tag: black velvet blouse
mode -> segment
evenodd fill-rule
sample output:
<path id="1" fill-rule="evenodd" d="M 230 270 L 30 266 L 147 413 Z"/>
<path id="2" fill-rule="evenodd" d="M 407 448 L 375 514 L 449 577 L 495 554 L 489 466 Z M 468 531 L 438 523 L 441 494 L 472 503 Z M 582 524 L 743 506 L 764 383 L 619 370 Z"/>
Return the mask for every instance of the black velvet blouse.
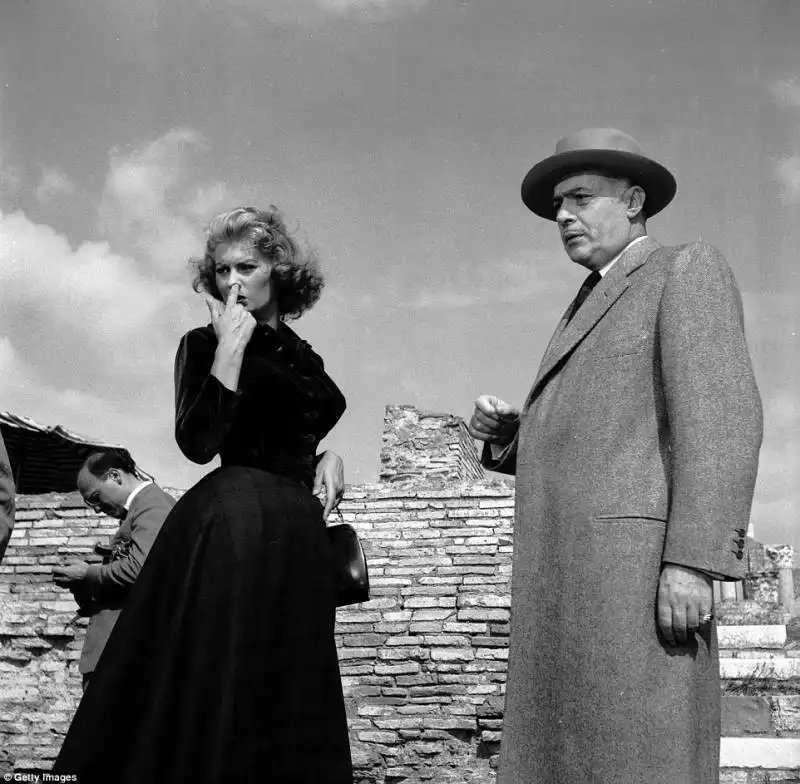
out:
<path id="1" fill-rule="evenodd" d="M 248 466 L 279 474 L 312 487 L 317 445 L 339 420 L 347 404 L 340 390 L 325 372 L 321 357 L 282 322 L 277 330 L 263 325 L 257 326 L 245 350 L 237 391 L 229 390 L 210 374 L 218 340 L 211 325 L 194 329 L 184 335 L 178 349 L 175 366 L 176 412 L 176 440 L 183 454 L 195 463 L 206 464 L 219 454 L 222 466 Z"/>

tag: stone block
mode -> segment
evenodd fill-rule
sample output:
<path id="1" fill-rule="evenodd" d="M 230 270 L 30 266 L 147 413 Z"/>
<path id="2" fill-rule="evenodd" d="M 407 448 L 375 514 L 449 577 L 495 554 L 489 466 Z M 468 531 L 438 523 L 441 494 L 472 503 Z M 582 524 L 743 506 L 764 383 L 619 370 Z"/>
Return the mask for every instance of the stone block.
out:
<path id="1" fill-rule="evenodd" d="M 413 634 L 437 633 L 443 631 L 443 623 L 440 621 L 417 621 L 409 623 L 408 630 Z"/>
<path id="2" fill-rule="evenodd" d="M 385 612 L 383 615 L 383 621 L 390 623 L 397 623 L 411 620 L 412 614 L 411 610 L 394 610 L 389 612 Z"/>
<path id="3" fill-rule="evenodd" d="M 379 623 L 374 625 L 374 631 L 378 633 L 385 633 L 389 635 L 399 635 L 408 632 L 410 624 L 406 622 L 387 622 L 385 623 Z"/>
<path id="4" fill-rule="evenodd" d="M 510 608 L 511 604 L 511 599 L 510 594 L 502 594 L 484 593 L 460 591 L 458 597 L 457 602 L 458 608 Z"/>
<path id="5" fill-rule="evenodd" d="M 455 662 L 466 662 L 471 661 L 476 657 L 471 648 L 444 648 L 433 648 L 430 652 L 431 659 L 434 661 Z"/>
<path id="6" fill-rule="evenodd" d="M 720 768 L 757 769 L 796 769 L 800 758 L 800 739 L 788 738 L 756 738 L 722 737 L 720 748 Z"/>
<path id="7" fill-rule="evenodd" d="M 338 652 L 340 661 L 346 661 L 356 659 L 365 659 L 374 660 L 377 654 L 377 648 L 357 648 L 341 647 Z"/>
<path id="8" fill-rule="evenodd" d="M 509 610 L 505 609 L 466 608 L 458 610 L 457 619 L 460 621 L 509 621 Z"/>
<path id="9" fill-rule="evenodd" d="M 450 575 L 446 576 L 439 575 L 435 576 L 421 576 L 417 582 L 421 585 L 426 586 L 446 587 L 447 586 L 457 585 L 461 583 L 463 578 L 459 575 Z"/>
<path id="10" fill-rule="evenodd" d="M 800 737 L 800 694 L 771 696 L 772 721 L 778 735 L 782 737 Z M 800 758 L 797 765 L 800 766 Z"/>
<path id="11" fill-rule="evenodd" d="M 787 637 L 785 625 L 740 625 L 730 626 L 718 625 L 717 629 L 719 649 L 724 656 L 723 649 L 741 650 L 746 649 L 782 649 L 785 644 Z"/>
<path id="12" fill-rule="evenodd" d="M 454 608 L 456 604 L 456 598 L 449 596 L 409 596 L 403 600 L 404 607 L 413 609 L 436 608 Z"/>
<path id="13" fill-rule="evenodd" d="M 443 621 L 455 617 L 455 612 L 454 610 L 443 608 L 445 609 L 424 609 L 414 610 L 412 613 L 412 622 L 425 621 Z"/>
<path id="14" fill-rule="evenodd" d="M 772 718 L 772 711 L 769 699 L 765 697 L 724 694 L 721 701 L 721 724 L 723 736 L 740 736 L 769 735 L 773 733 Z"/>
<path id="15" fill-rule="evenodd" d="M 372 722 L 377 728 L 382 730 L 413 729 L 423 728 L 424 720 L 421 716 L 409 716 L 407 717 L 375 717 Z"/>
<path id="16" fill-rule="evenodd" d="M 394 664 L 386 664 L 380 663 L 375 665 L 374 670 L 375 674 L 380 675 L 402 675 L 415 674 L 420 672 L 420 665 L 416 662 L 405 662 Z"/>
<path id="17" fill-rule="evenodd" d="M 478 634 L 484 634 L 488 633 L 488 625 L 484 622 L 448 621 L 443 624 L 442 631 L 446 634 L 465 634 L 469 635 Z"/>
<path id="18" fill-rule="evenodd" d="M 469 638 L 466 636 L 460 635 L 427 635 L 423 637 L 425 645 L 434 647 L 443 646 L 460 646 L 464 647 L 469 645 Z"/>
<path id="19" fill-rule="evenodd" d="M 720 777 L 719 784 L 752 784 L 749 778 L 748 771 L 744 770 L 726 768 L 720 770 Z"/>
<path id="20" fill-rule="evenodd" d="M 395 744 L 399 742 L 399 737 L 395 732 L 380 731 L 371 730 L 373 731 L 358 731 L 357 736 L 362 742 L 381 744 Z"/>
<path id="21" fill-rule="evenodd" d="M 778 681 L 784 681 L 800 678 L 800 659 L 768 659 L 764 658 L 752 659 L 735 658 L 737 659 L 720 659 L 720 675 L 721 679 L 737 680 L 746 679 L 755 680 L 768 679 Z"/>
<path id="22" fill-rule="evenodd" d="M 336 614 L 336 620 L 337 624 L 342 624 L 357 623 L 361 624 L 378 622 L 382 620 L 382 616 L 379 612 L 365 611 L 351 611 L 339 610 Z"/>
<path id="23" fill-rule="evenodd" d="M 438 596 L 451 597 L 453 593 L 452 587 L 448 586 L 425 586 L 416 585 L 408 587 L 404 587 L 399 590 L 402 597 L 417 596 Z"/>
<path id="24" fill-rule="evenodd" d="M 428 651 L 422 647 L 405 648 L 401 647 L 386 647 L 378 650 L 378 658 L 383 661 L 424 660 L 428 658 Z"/>
<path id="25" fill-rule="evenodd" d="M 509 652 L 507 647 L 497 647 L 483 648 L 475 647 L 475 657 L 479 659 L 507 660 Z"/>

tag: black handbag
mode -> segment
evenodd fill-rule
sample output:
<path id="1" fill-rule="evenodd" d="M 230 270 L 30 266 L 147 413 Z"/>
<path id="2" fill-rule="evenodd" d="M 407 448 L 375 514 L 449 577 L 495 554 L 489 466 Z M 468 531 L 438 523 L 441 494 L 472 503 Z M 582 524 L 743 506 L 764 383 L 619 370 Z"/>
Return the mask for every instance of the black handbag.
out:
<path id="1" fill-rule="evenodd" d="M 346 523 L 326 527 L 333 554 L 336 576 L 336 606 L 339 607 L 368 601 L 370 597 L 369 590 L 369 580 L 366 559 L 361 544 L 353 527 Z"/>

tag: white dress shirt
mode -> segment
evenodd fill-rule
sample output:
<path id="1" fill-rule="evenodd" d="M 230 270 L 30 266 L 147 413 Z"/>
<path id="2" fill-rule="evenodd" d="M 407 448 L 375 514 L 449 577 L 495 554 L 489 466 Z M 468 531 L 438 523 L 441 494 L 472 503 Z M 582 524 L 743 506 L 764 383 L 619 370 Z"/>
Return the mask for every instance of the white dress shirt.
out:
<path id="1" fill-rule="evenodd" d="M 130 494 L 127 499 L 124 505 L 125 510 L 129 511 L 132 503 L 135 497 L 148 485 L 153 484 L 153 480 L 147 480 L 138 485 Z"/>

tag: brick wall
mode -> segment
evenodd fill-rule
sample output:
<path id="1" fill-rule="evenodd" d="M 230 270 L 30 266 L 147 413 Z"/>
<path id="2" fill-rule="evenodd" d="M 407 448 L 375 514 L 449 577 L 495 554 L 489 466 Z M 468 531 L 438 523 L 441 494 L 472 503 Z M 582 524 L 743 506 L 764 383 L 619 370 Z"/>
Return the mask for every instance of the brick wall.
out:
<path id="1" fill-rule="evenodd" d="M 0 772 L 12 765 L 18 769 L 47 767 L 57 752 L 80 697 L 82 681 L 76 668 L 88 620 L 75 618 L 76 606 L 69 592 L 54 585 L 51 578 L 53 566 L 74 558 L 88 558 L 96 541 L 107 539 L 116 529 L 118 522 L 88 511 L 77 494 L 18 497 L 15 528 L 0 569 Z"/>
<path id="2" fill-rule="evenodd" d="M 462 419 L 451 414 L 421 411 L 412 406 L 386 406 L 385 413 L 380 478 L 382 482 L 402 483 L 407 482 L 414 483 L 423 478 L 427 481 L 477 481 L 485 478 L 485 472 L 480 463 L 473 441 Z"/>
<path id="3" fill-rule="evenodd" d="M 362 608 L 340 609 L 337 620 L 341 668 L 351 724 L 352 745 L 361 781 L 400 782 L 434 777 L 436 781 L 485 782 L 492 780 L 491 766 L 499 746 L 507 653 L 513 490 L 506 482 L 484 482 L 433 489 L 426 485 L 400 489 L 384 486 L 353 488 L 342 505 L 343 518 L 356 526 L 368 556 L 373 600 Z"/>
<path id="4" fill-rule="evenodd" d="M 338 610 L 336 630 L 357 784 L 408 784 L 429 781 L 457 784 L 492 784 L 500 738 L 508 637 L 513 510 L 513 481 L 472 477 L 469 442 L 452 416 L 419 413 L 408 407 L 388 407 L 384 462 L 404 469 L 386 473 L 380 484 L 349 487 L 341 507 L 343 518 L 357 528 L 368 558 L 373 599 L 368 604 Z M 76 556 L 91 559 L 93 545 L 113 534 L 117 522 L 86 510 L 77 494 L 18 497 L 17 523 L 0 572 L 0 772 L 49 768 L 82 693 L 77 665 L 87 620 L 77 618 L 70 593 L 51 584 L 51 567 Z M 784 616 L 773 607 L 759 606 L 761 628 L 754 638 L 745 625 L 754 623 L 752 611 L 727 621 L 743 625 L 721 633 L 725 732 L 746 738 L 788 740 L 800 737 L 800 663 L 798 642 L 787 638 Z M 763 784 L 762 774 L 731 768 L 722 776 L 725 784 Z M 439 460 L 402 458 L 393 449 L 407 450 L 415 441 L 425 449 L 441 446 Z M 799 780 L 773 771 L 773 781 Z M 427 432 L 414 436 L 414 420 Z"/>
<path id="5" fill-rule="evenodd" d="M 341 508 L 344 519 L 356 526 L 368 556 L 373 600 L 364 606 L 340 609 L 337 614 L 337 639 L 358 780 L 390 784 L 414 775 L 424 778 L 436 771 L 436 781 L 490 782 L 491 761 L 498 749 L 507 647 L 513 489 L 506 482 L 486 481 L 437 487 L 381 485 L 350 487 Z M 77 494 L 18 498 L 17 523 L 0 572 L 0 735 L 6 766 L 19 770 L 47 768 L 55 756 L 82 692 L 77 666 L 87 621 L 76 616 L 70 592 L 54 586 L 50 577 L 53 566 L 74 557 L 90 558 L 94 543 L 111 535 L 117 523 L 86 509 Z"/>

